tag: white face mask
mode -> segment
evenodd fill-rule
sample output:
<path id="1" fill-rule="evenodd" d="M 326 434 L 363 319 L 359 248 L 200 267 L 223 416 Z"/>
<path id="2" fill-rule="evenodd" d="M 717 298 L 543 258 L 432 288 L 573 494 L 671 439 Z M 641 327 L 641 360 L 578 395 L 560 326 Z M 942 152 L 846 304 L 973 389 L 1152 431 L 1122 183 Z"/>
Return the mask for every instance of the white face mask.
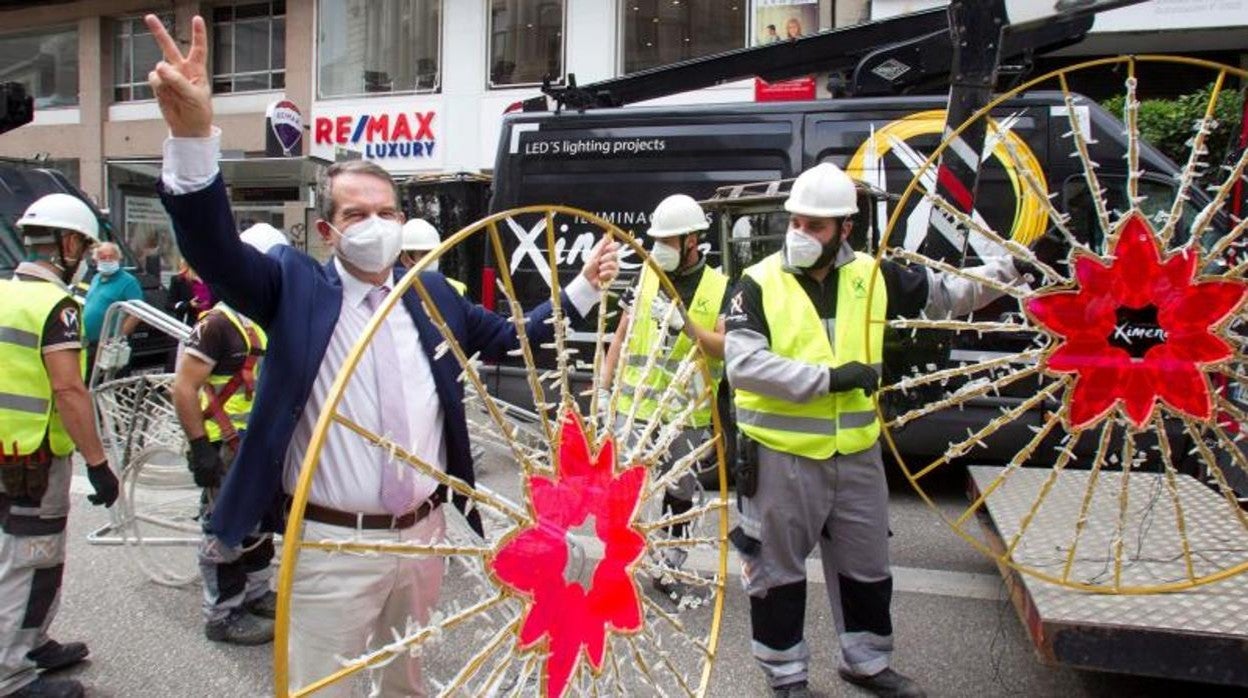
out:
<path id="1" fill-rule="evenodd" d="M 339 233 L 339 238 L 335 244 L 335 252 L 340 258 L 365 272 L 372 273 L 379 273 L 393 266 L 398 257 L 402 242 L 402 228 L 400 223 L 372 216 L 367 219 L 348 226 L 345 231 L 338 231 L 331 223 L 329 227 Z"/>
<path id="2" fill-rule="evenodd" d="M 820 257 L 823 251 L 823 245 L 819 240 L 797 229 L 790 228 L 786 233 L 785 246 L 786 261 L 789 266 L 800 269 L 810 268 Z"/>
<path id="3" fill-rule="evenodd" d="M 656 242 L 653 246 L 651 252 L 651 256 L 656 264 L 662 271 L 669 273 L 675 271 L 679 267 L 681 260 L 681 255 L 679 250 L 661 242 Z"/>
<path id="4" fill-rule="evenodd" d="M 120 265 L 118 261 L 102 261 L 97 263 L 98 270 L 101 275 L 109 276 L 119 271 Z"/>

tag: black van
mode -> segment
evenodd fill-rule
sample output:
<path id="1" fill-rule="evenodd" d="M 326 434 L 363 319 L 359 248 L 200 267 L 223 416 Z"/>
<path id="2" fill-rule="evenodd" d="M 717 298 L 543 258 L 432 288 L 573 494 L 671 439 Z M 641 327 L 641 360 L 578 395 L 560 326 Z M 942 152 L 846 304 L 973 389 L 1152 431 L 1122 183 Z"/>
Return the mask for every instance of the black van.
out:
<path id="1" fill-rule="evenodd" d="M 45 195 L 53 193 L 67 193 L 85 202 L 95 214 L 99 222 L 101 239 L 115 242 L 121 250 L 124 267 L 138 278 L 144 291 L 145 301 L 158 308 L 163 308 L 166 293 L 160 282 L 160 278 L 139 267 L 131 250 L 115 235 L 108 217 L 102 214 L 84 193 L 60 172 L 54 169 L 41 167 L 39 162 L 0 157 L 0 278 L 10 278 L 25 254 L 19 229 L 15 225 L 30 204 Z M 131 365 L 136 371 L 164 366 L 174 341 L 168 336 L 141 325 L 130 335 Z"/>
<path id="2" fill-rule="evenodd" d="M 516 113 L 505 118 L 496 163 L 491 212 L 533 204 L 559 203 L 591 211 L 642 238 L 652 209 L 664 197 L 677 192 L 708 200 L 723 186 L 790 179 L 817 162 L 831 161 L 878 189 L 900 194 L 922 162 L 941 143 L 946 96 L 903 96 L 794 103 L 749 103 L 652 108 L 624 108 L 556 113 Z M 1058 208 L 1071 216 L 1070 227 L 1081 232 L 1094 250 L 1102 244 L 1079 160 L 1072 157 L 1070 116 L 1062 93 L 1036 91 L 1005 102 L 994 111 L 997 145 L 981 167 L 976 211 L 994 229 L 1030 244 L 1047 260 L 1065 260 L 1060 236 L 1050 235 L 1048 219 L 1023 181 L 1025 170 L 1044 183 Z M 891 371 L 906 374 L 1017 351 L 1021 336 L 952 340 L 920 335 L 896 339 L 889 348 Z M 1074 109 L 1083 133 L 1090 133 L 1091 154 L 1111 209 L 1126 210 L 1126 142 L 1122 122 L 1090 100 L 1077 96 Z M 507 261 L 524 304 L 548 297 L 545 261 L 538 259 L 529 236 L 543 222 L 536 217 L 505 228 Z M 1179 167 L 1146 143 L 1140 153 L 1145 213 L 1170 206 Z M 591 243 L 592 227 L 580 220 L 557 220 L 559 274 L 565 281 L 576 273 Z M 941 454 L 949 442 L 949 425 L 929 422 L 931 429 L 917 423 L 900 434 L 904 451 L 923 455 Z M 929 236 L 929 216 L 921 203 L 909 203 L 906 215 L 905 246 L 914 249 Z M 980 400 L 981 416 L 958 420 L 958 432 L 999 414 L 1001 406 L 1016 403 L 1009 394 Z M 764 238 L 783 232 L 788 221 L 781 215 L 754 217 L 752 235 Z M 719 260 L 732 275 L 751 261 L 777 247 L 756 243 L 740 258 Z M 866 224 L 878 235 L 894 203 L 878 196 Z M 993 250 L 957 247 L 953 264 L 972 264 Z M 1209 199 L 1194 189 L 1185 216 L 1188 224 Z M 713 262 L 721 256 L 728 237 L 708 236 L 708 251 Z M 1011 453 L 1015 434 L 1005 433 L 992 450 Z M 1218 221 L 1210 235 L 1226 230 L 1225 221 Z M 910 395 L 909 401 L 929 400 L 932 396 Z M 625 275 L 637 265 L 624 260 Z"/>

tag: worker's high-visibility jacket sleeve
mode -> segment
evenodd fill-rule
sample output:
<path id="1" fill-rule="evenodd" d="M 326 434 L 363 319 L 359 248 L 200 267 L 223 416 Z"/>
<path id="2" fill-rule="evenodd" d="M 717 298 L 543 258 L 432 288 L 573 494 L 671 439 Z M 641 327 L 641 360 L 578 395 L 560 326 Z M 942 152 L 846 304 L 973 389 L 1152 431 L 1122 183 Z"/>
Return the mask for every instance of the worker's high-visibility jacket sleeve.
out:
<path id="1" fill-rule="evenodd" d="M 744 276 L 737 282 L 726 317 L 725 369 L 732 387 L 800 404 L 829 393 L 829 367 L 786 358 L 771 351 L 769 323 L 763 310 L 762 292 L 756 281 Z M 887 317 L 945 318 L 965 315 L 999 298 L 1002 293 L 964 276 L 883 260 L 880 265 L 880 275 L 887 288 Z M 836 267 L 821 283 L 802 273 L 796 274 L 797 281 L 807 293 L 819 316 L 826 323 L 831 337 L 836 315 L 838 270 L 854 257 L 846 244 L 837 256 Z M 1010 284 L 1019 278 L 1009 258 L 1000 258 L 965 270 L 970 275 Z"/>

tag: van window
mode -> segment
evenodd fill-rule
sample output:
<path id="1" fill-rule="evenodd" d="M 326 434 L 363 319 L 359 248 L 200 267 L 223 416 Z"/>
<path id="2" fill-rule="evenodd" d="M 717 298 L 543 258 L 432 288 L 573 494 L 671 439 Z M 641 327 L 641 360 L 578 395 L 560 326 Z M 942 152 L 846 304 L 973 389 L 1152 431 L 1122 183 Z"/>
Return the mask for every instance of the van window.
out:
<path id="1" fill-rule="evenodd" d="M 1086 181 L 1082 175 L 1076 175 L 1066 180 L 1062 188 L 1065 210 L 1070 216 L 1069 226 L 1074 235 L 1099 254 L 1105 254 L 1105 233 L 1097 220 L 1096 212 Z M 1139 182 L 1139 194 L 1142 198 L 1139 206 L 1144 215 L 1158 228 L 1162 226 L 1174 201 L 1175 187 L 1170 183 L 1144 177 Z M 1110 212 L 1111 223 L 1119 218 L 1121 214 L 1130 208 L 1126 191 L 1127 178 L 1119 175 L 1100 175 L 1099 180 L 1106 193 L 1106 204 Z M 1181 220 L 1176 229 L 1174 242 L 1179 245 L 1186 239 L 1201 206 L 1190 202 L 1184 209 Z"/>

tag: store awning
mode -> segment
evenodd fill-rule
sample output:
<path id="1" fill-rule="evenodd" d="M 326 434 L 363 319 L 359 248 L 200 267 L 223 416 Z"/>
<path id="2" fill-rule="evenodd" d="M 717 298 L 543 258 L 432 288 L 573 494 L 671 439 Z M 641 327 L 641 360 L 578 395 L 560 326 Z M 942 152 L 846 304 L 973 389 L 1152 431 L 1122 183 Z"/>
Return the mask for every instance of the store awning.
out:
<path id="1" fill-rule="evenodd" d="M 319 174 L 326 165 L 323 161 L 310 158 L 222 158 L 219 162 L 225 180 L 231 187 L 295 187 L 315 184 Z M 157 159 L 137 160 L 108 160 L 106 165 L 137 175 L 155 180 L 160 174 L 161 162 Z"/>

